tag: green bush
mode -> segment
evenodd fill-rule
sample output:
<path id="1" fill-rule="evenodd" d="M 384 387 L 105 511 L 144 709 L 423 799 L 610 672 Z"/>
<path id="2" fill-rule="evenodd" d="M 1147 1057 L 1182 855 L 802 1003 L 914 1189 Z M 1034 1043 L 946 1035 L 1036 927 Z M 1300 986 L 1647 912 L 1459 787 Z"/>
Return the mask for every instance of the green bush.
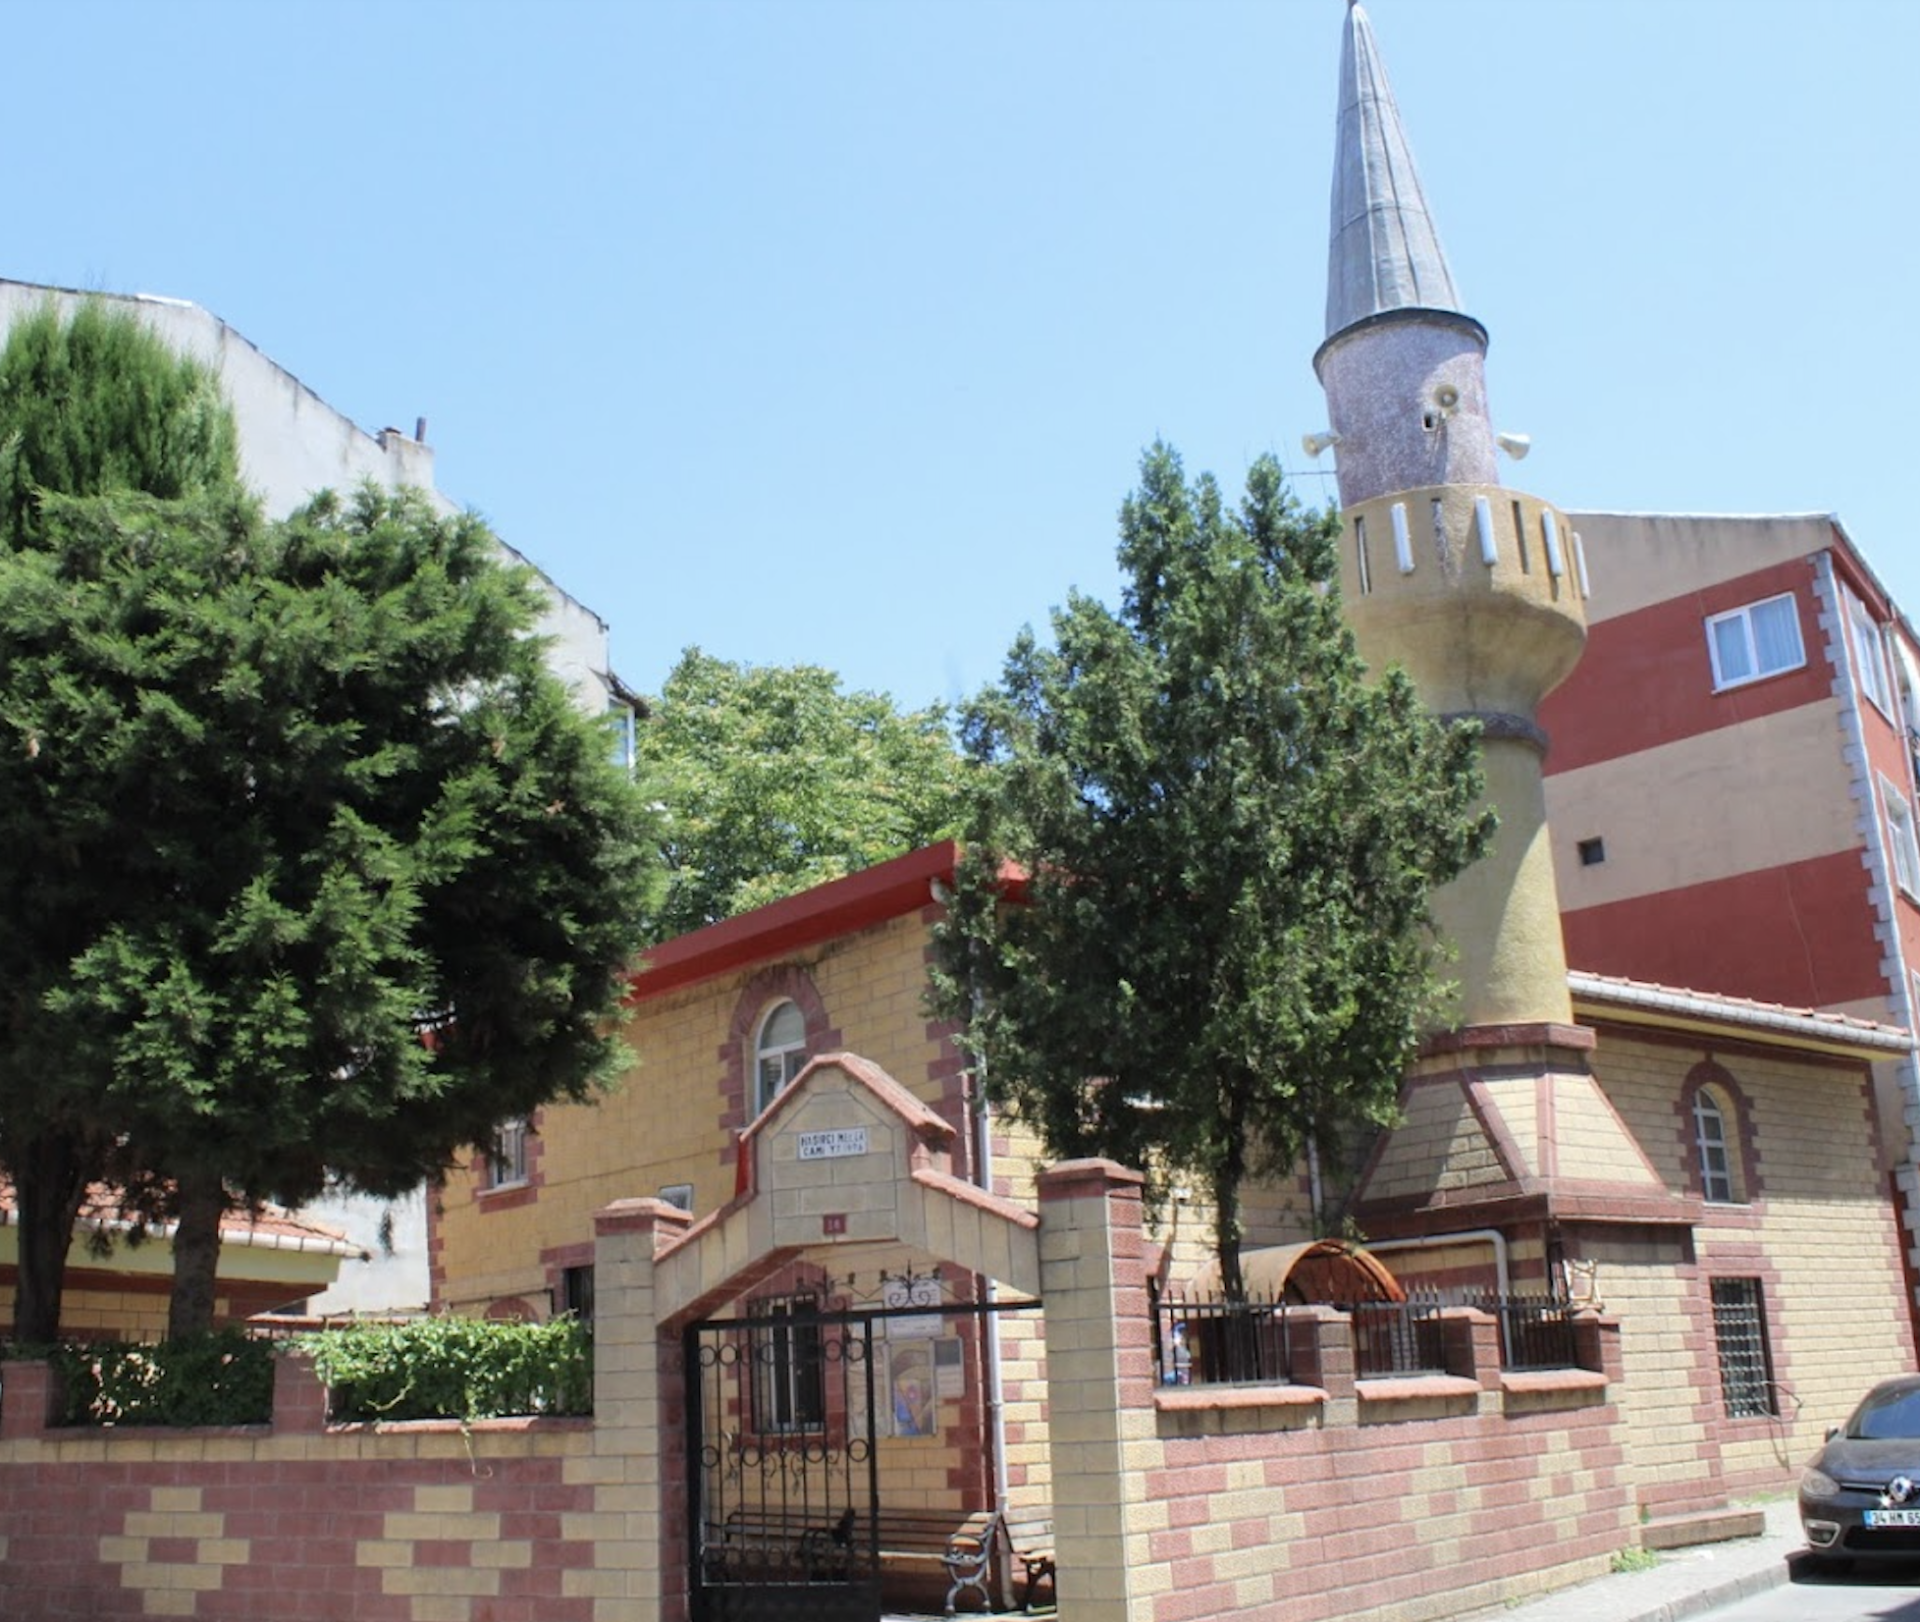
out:
<path id="1" fill-rule="evenodd" d="M 67 1343 L 44 1350 L 59 1389 L 54 1423 L 71 1426 L 104 1425 L 218 1426 L 269 1423 L 272 1414 L 274 1349 L 269 1342 L 253 1339 L 237 1328 L 229 1328 L 159 1344 Z"/>
<path id="2" fill-rule="evenodd" d="M 331 1417 L 337 1421 L 449 1418 L 465 1421 L 502 1416 L 588 1414 L 592 1405 L 591 1331 L 572 1317 L 544 1324 L 491 1322 L 459 1317 L 439 1317 L 392 1325 L 359 1325 L 302 1336 L 298 1344 L 312 1355 L 318 1377 L 329 1388 Z"/>

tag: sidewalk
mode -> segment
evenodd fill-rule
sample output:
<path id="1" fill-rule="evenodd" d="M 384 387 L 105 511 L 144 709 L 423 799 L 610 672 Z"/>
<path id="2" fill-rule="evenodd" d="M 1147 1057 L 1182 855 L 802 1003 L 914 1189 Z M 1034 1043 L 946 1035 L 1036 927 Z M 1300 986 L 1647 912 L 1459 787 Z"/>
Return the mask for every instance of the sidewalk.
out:
<path id="1" fill-rule="evenodd" d="M 1788 1581 L 1788 1555 L 1805 1547 L 1793 1498 L 1765 1503 L 1766 1533 L 1759 1537 L 1666 1552 L 1652 1569 L 1605 1576 L 1522 1605 L 1482 1614 L 1519 1622 L 1680 1622 Z"/>

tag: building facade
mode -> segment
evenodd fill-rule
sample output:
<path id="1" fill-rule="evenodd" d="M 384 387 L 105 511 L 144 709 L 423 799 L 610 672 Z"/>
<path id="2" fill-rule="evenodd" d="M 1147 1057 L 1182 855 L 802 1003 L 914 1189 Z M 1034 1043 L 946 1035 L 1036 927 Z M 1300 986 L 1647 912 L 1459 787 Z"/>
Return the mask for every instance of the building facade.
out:
<path id="1" fill-rule="evenodd" d="M 1734 517 L 1587 513 L 1573 516 L 1592 568 L 1589 645 L 1579 667 L 1542 709 L 1553 742 L 1545 781 L 1569 959 L 1583 969 L 1828 1010 L 1914 1029 L 1920 950 L 1920 848 L 1915 837 L 1915 748 L 1920 739 L 1920 653 L 1913 632 L 1837 519 L 1824 515 Z M 1911 1050 L 1877 1065 L 1881 1177 L 1898 1179 L 1913 1256 L 1914 1126 L 1920 1119 L 1920 1084 Z"/>

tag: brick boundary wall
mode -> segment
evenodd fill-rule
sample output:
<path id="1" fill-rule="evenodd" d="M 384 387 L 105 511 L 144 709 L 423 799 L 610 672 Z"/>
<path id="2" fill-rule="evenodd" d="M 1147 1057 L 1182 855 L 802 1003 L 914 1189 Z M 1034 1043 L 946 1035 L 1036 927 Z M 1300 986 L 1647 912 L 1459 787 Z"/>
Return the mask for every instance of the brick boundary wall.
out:
<path id="1" fill-rule="evenodd" d="M 1317 1383 L 1260 1387 L 1155 1387 L 1146 1348 L 1151 1328 L 1140 1269 L 1138 1180 L 1114 1165 L 1086 1161 L 1041 1175 L 1049 1340 L 1058 1310 L 1073 1324 L 1102 1322 L 1092 1344 L 1076 1334 L 1070 1348 L 1089 1394 L 1097 1360 L 1113 1381 L 1105 1426 L 1062 1415 L 1063 1384 L 1052 1384 L 1052 1425 L 1069 1428 L 1075 1457 L 1117 1449 L 1119 1479 L 1105 1483 L 1055 1464 L 1054 1496 L 1061 1610 L 1079 1622 L 1167 1622 L 1240 1617 L 1291 1622 L 1422 1622 L 1494 1608 L 1597 1575 L 1638 1536 L 1627 1453 L 1618 1323 L 1593 1314 L 1578 1319 L 1580 1369 L 1505 1373 L 1495 1319 L 1468 1308 L 1447 1311 L 1442 1334 L 1446 1374 L 1410 1379 L 1356 1380 L 1350 1319 L 1329 1307 L 1299 1309 L 1314 1328 L 1295 1378 Z M 1047 1237 L 1046 1215 L 1063 1205 L 1077 1240 L 1070 1248 Z M 1076 1555 L 1101 1569 L 1074 1570 Z"/>
<path id="2" fill-rule="evenodd" d="M 1050 1455 L 1061 1609 L 1079 1622 L 1182 1622 L 1199 1617 L 1424 1622 L 1493 1607 L 1595 1575 L 1636 1537 L 1625 1453 L 1618 1326 L 1598 1316 L 1580 1320 L 1581 1370 L 1505 1374 L 1493 1319 L 1459 1308 L 1444 1323 L 1445 1375 L 1409 1380 L 1356 1380 L 1350 1322 L 1334 1309 L 1302 1309 L 1313 1333 L 1297 1386 L 1241 1388 L 1155 1386 L 1150 1358 L 1138 1179 L 1102 1162 L 1081 1162 L 1041 1175 Z M 161 1615 L 254 1622 L 685 1622 L 687 1521 L 676 1427 L 684 1404 L 676 1358 L 653 1317 L 652 1256 L 685 1233 L 685 1215 L 654 1200 L 609 1206 L 596 1221 L 600 1304 L 595 1419 L 328 1426 L 324 1394 L 303 1357 L 278 1362 L 272 1425 L 196 1431 L 50 1429 L 51 1379 L 44 1363 L 0 1365 L 0 1613 L 13 1622 L 127 1622 Z"/>
<path id="3" fill-rule="evenodd" d="M 575 1575 L 594 1566 L 594 1544 L 568 1526 L 594 1507 L 595 1488 L 567 1479 L 589 1450 L 590 1420 L 482 1421 L 469 1430 L 443 1422 L 326 1427 L 324 1392 L 304 1357 L 278 1359 L 272 1425 L 179 1431 L 140 1427 L 105 1432 L 47 1428 L 53 1380 L 45 1363 L 9 1362 L 0 1373 L 0 1615 L 35 1621 L 169 1617 L 298 1622 L 593 1622 Z"/>

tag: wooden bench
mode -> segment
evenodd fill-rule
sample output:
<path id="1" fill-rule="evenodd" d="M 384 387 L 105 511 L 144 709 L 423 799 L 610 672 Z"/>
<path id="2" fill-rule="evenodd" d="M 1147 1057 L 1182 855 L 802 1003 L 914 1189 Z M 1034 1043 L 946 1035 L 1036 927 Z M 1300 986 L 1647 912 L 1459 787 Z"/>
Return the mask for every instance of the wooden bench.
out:
<path id="1" fill-rule="evenodd" d="M 881 1509 L 871 1515 L 862 1513 L 843 1520 L 830 1534 L 833 1547 L 843 1565 L 875 1551 L 882 1565 L 920 1567 L 947 1578 L 944 1615 L 955 1615 L 959 1597 L 969 1589 L 977 1594 L 984 1610 L 994 1609 L 990 1587 L 996 1543 L 1003 1534 L 1000 1514 L 990 1511 Z M 818 1560 L 824 1551 L 818 1541 L 810 1545 L 810 1558 Z"/>
<path id="2" fill-rule="evenodd" d="M 770 1511 L 736 1507 L 722 1523 L 707 1523 L 703 1531 L 703 1555 L 708 1581 L 730 1581 L 748 1577 L 794 1581 L 807 1580 L 812 1562 L 811 1540 L 819 1529 L 804 1520 Z"/>
<path id="3" fill-rule="evenodd" d="M 1036 1588 L 1043 1582 L 1047 1585 L 1048 1605 L 1057 1607 L 1057 1592 L 1054 1585 L 1056 1570 L 1053 1529 L 1050 1511 L 1042 1509 L 1019 1509 L 1006 1512 L 1003 1525 L 1012 1557 L 1023 1565 L 1026 1585 L 1024 1609 L 1030 1613 L 1034 1610 Z"/>
<path id="4" fill-rule="evenodd" d="M 943 1614 L 955 1616 L 960 1598 L 971 1590 L 985 1612 L 995 1610 L 993 1586 L 997 1552 L 1002 1542 L 1024 1573 L 1026 1611 L 1034 1611 L 1037 1591 L 1044 1582 L 1049 1604 L 1055 1604 L 1055 1563 L 1051 1514 L 1045 1510 L 989 1511 L 882 1509 L 871 1514 L 846 1509 L 830 1523 L 767 1511 L 736 1507 L 721 1524 L 707 1523 L 702 1547 L 709 1581 L 845 1582 L 865 1569 L 876 1554 L 881 1566 L 917 1568 L 947 1583 Z"/>

